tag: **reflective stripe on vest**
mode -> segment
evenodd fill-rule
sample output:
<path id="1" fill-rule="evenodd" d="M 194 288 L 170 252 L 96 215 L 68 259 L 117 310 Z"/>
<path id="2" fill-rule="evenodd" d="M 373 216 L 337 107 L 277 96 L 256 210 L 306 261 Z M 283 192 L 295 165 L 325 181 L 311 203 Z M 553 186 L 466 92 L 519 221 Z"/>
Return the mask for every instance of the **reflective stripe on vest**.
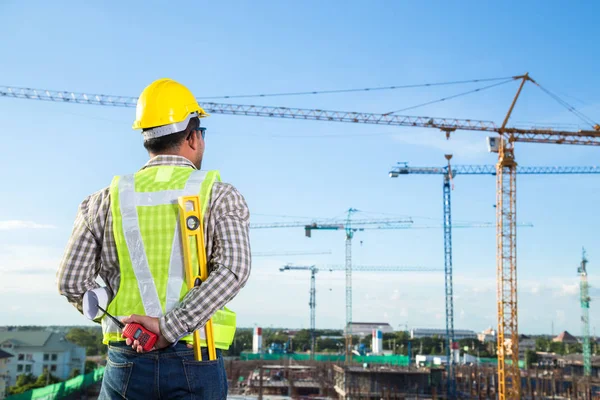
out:
<path id="1" fill-rule="evenodd" d="M 134 313 L 156 317 L 160 317 L 174 308 L 188 291 L 185 283 L 179 219 L 177 215 L 177 199 L 181 196 L 200 194 L 203 215 L 206 215 L 213 183 L 220 179 L 217 171 L 198 171 L 183 167 L 164 166 L 148 168 L 132 175 L 115 178 L 110 188 L 114 230 L 121 275 L 120 288 L 107 309 L 113 315 L 129 315 Z M 226 308 L 217 312 L 212 316 L 215 327 L 215 341 L 218 348 L 229 348 L 235 332 L 235 314 Z M 119 329 L 109 318 L 103 318 L 102 323 L 104 335 L 103 342 L 122 340 Z M 192 341 L 190 336 L 182 340 Z"/>

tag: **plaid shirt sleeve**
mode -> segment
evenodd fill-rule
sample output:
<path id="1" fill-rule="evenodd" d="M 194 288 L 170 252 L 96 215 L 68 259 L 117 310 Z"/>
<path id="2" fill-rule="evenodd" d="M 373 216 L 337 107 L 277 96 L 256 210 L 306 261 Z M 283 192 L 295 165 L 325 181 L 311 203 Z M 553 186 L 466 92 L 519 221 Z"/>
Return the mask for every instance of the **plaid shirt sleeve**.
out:
<path id="1" fill-rule="evenodd" d="M 100 270 L 104 226 L 101 219 L 94 218 L 98 213 L 106 215 L 109 207 L 108 198 L 108 188 L 88 197 L 80 204 L 71 235 L 56 275 L 59 293 L 67 298 L 69 302 L 82 312 L 82 302 L 83 294 L 87 291 L 100 287 L 96 280 Z"/>
<path id="2" fill-rule="evenodd" d="M 205 231 L 209 267 L 210 273 L 208 279 L 188 292 L 180 304 L 160 319 L 161 334 L 170 342 L 174 342 L 186 334 L 202 327 L 215 312 L 226 305 L 244 286 L 249 278 L 251 266 L 251 254 L 249 238 L 249 210 L 243 197 L 232 185 L 219 183 L 214 186 Z"/>

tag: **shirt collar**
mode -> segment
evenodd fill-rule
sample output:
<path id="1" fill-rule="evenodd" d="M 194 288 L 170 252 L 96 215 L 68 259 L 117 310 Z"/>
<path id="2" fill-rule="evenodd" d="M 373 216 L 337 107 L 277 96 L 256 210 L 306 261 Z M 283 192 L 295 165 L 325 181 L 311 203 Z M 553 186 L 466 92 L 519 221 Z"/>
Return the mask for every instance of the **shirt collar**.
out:
<path id="1" fill-rule="evenodd" d="M 185 166 L 190 167 L 194 169 L 197 169 L 193 163 L 185 157 L 174 155 L 157 155 L 149 160 L 141 169 L 145 169 L 150 167 L 163 166 L 167 165 L 170 166 Z"/>

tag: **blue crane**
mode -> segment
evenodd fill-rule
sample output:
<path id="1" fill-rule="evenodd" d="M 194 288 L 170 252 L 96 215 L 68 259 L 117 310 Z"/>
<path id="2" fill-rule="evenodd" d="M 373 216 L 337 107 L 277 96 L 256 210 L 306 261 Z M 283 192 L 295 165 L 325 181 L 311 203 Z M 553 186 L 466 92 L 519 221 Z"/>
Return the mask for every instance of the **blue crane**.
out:
<path id="1" fill-rule="evenodd" d="M 389 173 L 390 177 L 395 178 L 401 175 L 415 174 L 424 175 L 442 175 L 443 179 L 444 262 L 445 270 L 445 297 L 446 319 L 446 354 L 448 358 L 447 369 L 447 388 L 449 397 L 454 398 L 456 394 L 455 368 L 451 359 L 451 347 L 455 346 L 454 339 L 453 285 L 452 280 L 453 275 L 452 254 L 452 228 L 457 227 L 451 223 L 451 181 L 457 175 L 496 175 L 496 165 L 461 165 L 451 166 L 450 161 L 453 155 L 445 155 L 449 165 L 441 167 L 409 167 L 407 162 L 399 162 Z M 590 166 L 575 166 L 571 167 L 561 166 L 552 167 L 538 166 L 516 166 L 516 173 L 527 175 L 541 174 L 545 175 L 556 174 L 600 174 L 600 167 Z"/>

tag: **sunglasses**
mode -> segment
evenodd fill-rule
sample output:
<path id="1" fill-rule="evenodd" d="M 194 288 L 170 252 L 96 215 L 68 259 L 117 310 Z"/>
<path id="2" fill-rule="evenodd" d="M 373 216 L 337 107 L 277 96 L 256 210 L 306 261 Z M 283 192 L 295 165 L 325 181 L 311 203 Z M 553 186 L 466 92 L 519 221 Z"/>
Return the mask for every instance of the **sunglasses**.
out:
<path id="1" fill-rule="evenodd" d="M 205 139 L 206 128 L 204 127 L 198 127 L 196 130 L 200 132 L 201 135 L 203 140 Z"/>

